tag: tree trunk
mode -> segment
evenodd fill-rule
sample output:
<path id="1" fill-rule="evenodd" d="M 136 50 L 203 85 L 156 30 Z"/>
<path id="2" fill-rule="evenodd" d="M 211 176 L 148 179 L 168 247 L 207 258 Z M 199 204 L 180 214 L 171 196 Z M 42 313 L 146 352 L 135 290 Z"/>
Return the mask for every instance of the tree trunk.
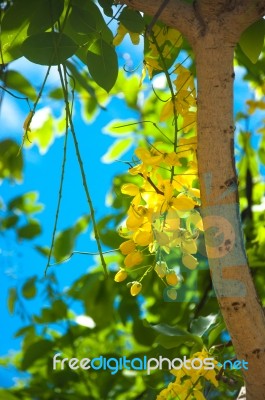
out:
<path id="1" fill-rule="evenodd" d="M 212 32 L 207 33 L 197 41 L 194 47 L 197 70 L 198 88 L 198 154 L 199 176 L 201 188 L 202 204 L 201 210 L 206 234 L 206 247 L 213 284 L 222 313 L 236 352 L 237 358 L 248 362 L 248 370 L 242 370 L 246 384 L 247 400 L 265 400 L 265 318 L 254 287 L 247 261 L 241 227 L 238 199 L 237 180 L 234 159 L 233 87 L 234 74 L 233 67 L 234 44 L 224 40 L 224 35 L 213 28 Z"/>

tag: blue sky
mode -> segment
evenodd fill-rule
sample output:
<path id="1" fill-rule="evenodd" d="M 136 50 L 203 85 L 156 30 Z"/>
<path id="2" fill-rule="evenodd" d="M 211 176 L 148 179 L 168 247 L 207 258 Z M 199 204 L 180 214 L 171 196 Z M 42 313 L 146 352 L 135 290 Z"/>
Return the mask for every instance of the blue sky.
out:
<path id="1" fill-rule="evenodd" d="M 106 111 L 101 111 L 91 125 L 80 119 L 80 106 L 76 107 L 75 122 L 91 195 L 94 202 L 97 220 L 109 212 L 106 203 L 106 193 L 110 190 L 112 178 L 118 173 L 125 172 L 126 167 L 121 163 L 104 164 L 101 160 L 108 148 L 113 142 L 113 138 L 102 133 L 103 128 L 114 118 L 128 118 L 133 114 L 119 99 L 115 99 L 109 103 Z M 35 146 L 24 151 L 25 162 L 24 179 L 22 184 L 15 185 L 5 181 L 0 187 L 0 195 L 6 202 L 16 196 L 29 191 L 39 191 L 39 201 L 45 205 L 43 212 L 35 216 L 41 220 L 43 232 L 34 242 L 41 245 L 50 245 L 57 201 L 63 145 L 63 137 L 58 137 L 46 154 L 41 155 Z M 26 278 L 35 274 L 43 278 L 45 266 L 45 259 L 32 250 L 32 241 L 17 243 L 11 232 L 4 237 L 0 237 L 0 250 L 1 264 L 0 277 L 1 281 L 0 302 L 0 309 L 2 324 L 7 329 L 2 329 L 0 335 L 0 355 L 5 355 L 10 351 L 19 349 L 19 340 L 13 338 L 14 332 L 24 324 L 17 315 L 10 317 L 6 308 L 8 288 L 14 286 L 20 285 Z M 89 212 L 83 189 L 78 165 L 73 147 L 70 142 L 67 161 L 65 182 L 58 229 L 62 230 L 70 226 L 83 214 Z M 1 140 L 9 136 L 21 144 L 23 122 L 28 112 L 28 108 L 25 102 L 16 100 L 5 93 L 0 119 Z M 56 273 L 62 288 L 69 285 L 93 264 L 93 258 L 77 255 L 68 262 L 56 267 Z M 251 97 L 248 85 L 242 79 L 242 71 L 237 67 L 235 85 L 235 112 L 244 111 L 245 100 Z M 44 75 L 44 69 L 20 60 L 13 63 L 13 68 L 23 72 L 35 84 L 40 85 Z M 140 52 L 132 52 L 128 41 L 118 49 L 121 57 L 121 64 L 133 62 L 132 68 L 142 63 Z M 78 240 L 76 248 L 82 251 L 96 251 L 96 243 L 91 238 L 90 233 L 86 233 Z M 0 385 L 7 386 L 11 384 L 14 371 L 4 371 L 0 369 Z M 28 302 L 32 311 L 43 305 L 42 300 L 39 296 L 34 302 Z M 59 80 L 55 69 L 48 80 L 51 88 Z M 44 100 L 40 103 L 39 108 L 47 105 Z"/>

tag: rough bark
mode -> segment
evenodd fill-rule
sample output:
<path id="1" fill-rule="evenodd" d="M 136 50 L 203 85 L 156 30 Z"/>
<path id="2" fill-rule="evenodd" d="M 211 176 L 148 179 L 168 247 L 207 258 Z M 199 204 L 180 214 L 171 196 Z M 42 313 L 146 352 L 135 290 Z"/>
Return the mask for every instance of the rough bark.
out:
<path id="1" fill-rule="evenodd" d="M 223 36 L 220 32 L 223 28 L 212 27 L 213 33 L 206 33 L 204 37 L 196 43 L 194 50 L 196 59 L 198 84 L 198 150 L 199 172 L 202 200 L 202 212 L 206 237 L 206 245 L 212 279 L 220 307 L 234 346 L 238 359 L 244 359 L 249 363 L 247 372 L 243 370 L 247 391 L 247 399 L 260 400 L 265 399 L 265 371 L 263 367 L 265 360 L 265 321 L 264 314 L 256 294 L 247 261 L 241 227 L 238 199 L 237 182 L 234 160 L 233 89 L 233 53 L 234 47 L 232 43 L 224 43 Z"/>
<path id="2" fill-rule="evenodd" d="M 239 211 L 237 180 L 234 159 L 233 85 L 234 76 L 233 69 L 233 57 L 235 45 L 244 29 L 260 18 L 265 12 L 265 0 L 256 1 L 252 0 L 197 0 L 191 5 L 179 0 L 171 0 L 161 14 L 160 19 L 165 23 L 181 31 L 186 36 L 194 50 L 197 70 L 198 88 L 198 161 L 202 201 L 202 212 L 206 234 L 206 247 L 212 279 L 220 307 L 238 358 L 248 361 L 248 370 L 243 370 L 248 400 L 265 400 L 265 320 L 263 311 L 258 299 L 248 265 L 245 251 Z M 160 4 L 151 0 L 126 0 L 120 2 L 154 16 Z"/>

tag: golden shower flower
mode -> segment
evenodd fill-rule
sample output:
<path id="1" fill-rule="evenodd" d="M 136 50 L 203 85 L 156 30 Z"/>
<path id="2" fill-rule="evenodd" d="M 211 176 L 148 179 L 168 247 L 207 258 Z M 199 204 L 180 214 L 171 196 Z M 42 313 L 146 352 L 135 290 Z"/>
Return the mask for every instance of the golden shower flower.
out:
<path id="1" fill-rule="evenodd" d="M 122 243 L 119 247 L 120 250 L 123 255 L 126 255 L 134 251 L 136 247 L 136 246 L 133 240 L 129 239 L 131 240 L 128 240 Z"/>
<path id="2" fill-rule="evenodd" d="M 128 268 L 134 267 L 135 266 L 141 264 L 144 258 L 141 252 L 136 250 L 136 251 L 133 252 L 128 254 L 125 258 L 124 261 L 125 266 Z"/>

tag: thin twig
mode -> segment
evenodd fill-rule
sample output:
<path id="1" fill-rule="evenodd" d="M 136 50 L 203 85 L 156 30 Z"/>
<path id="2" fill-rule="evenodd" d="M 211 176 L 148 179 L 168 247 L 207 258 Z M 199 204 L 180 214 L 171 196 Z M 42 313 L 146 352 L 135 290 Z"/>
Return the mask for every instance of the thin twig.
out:
<path id="1" fill-rule="evenodd" d="M 92 256 L 97 256 L 101 255 L 97 252 L 93 252 L 77 251 L 73 251 L 68 257 L 60 261 L 50 264 L 48 265 L 51 266 L 55 266 L 61 264 L 62 264 L 69 261 L 75 254 L 87 255 Z M 103 251 L 102 254 L 107 254 L 113 252 L 119 251 L 119 249 L 111 249 L 113 250 Z"/>
<path id="2" fill-rule="evenodd" d="M 78 142 L 75 131 L 75 129 L 71 115 L 71 112 L 68 99 L 67 84 L 64 80 L 60 64 L 58 70 L 64 95 L 64 99 L 65 103 L 67 119 L 69 124 L 74 143 L 77 158 L 81 174 L 83 184 L 87 200 L 89 206 L 94 233 L 95 238 L 97 245 L 102 266 L 106 277 L 108 275 L 106 263 L 104 259 L 97 226 L 95 218 L 95 213 L 91 197 L 89 191 L 85 172 L 81 155 Z M 65 64 L 63 69 L 66 69 Z"/>
<path id="3" fill-rule="evenodd" d="M 157 50 L 163 67 L 163 73 L 164 71 L 166 77 L 167 83 L 169 87 L 171 95 L 171 99 L 173 108 L 174 122 L 174 152 L 176 152 L 177 145 L 178 129 L 177 119 L 178 117 L 175 101 L 175 95 L 174 90 L 168 70 L 166 64 L 163 54 L 159 46 L 155 36 L 151 30 L 150 35 Z M 172 183 L 174 175 L 174 170 L 175 170 L 174 166 L 172 166 L 171 173 L 171 183 Z"/>
<path id="4" fill-rule="evenodd" d="M 57 227 L 62 196 L 63 187 L 65 172 L 65 168 L 67 156 L 67 152 L 68 132 L 69 125 L 68 120 L 68 116 L 66 111 L 65 124 L 65 138 L 64 142 L 63 155 L 61 171 L 60 183 L 59 188 L 57 204 L 56 211 L 55 220 L 52 234 L 52 238 L 50 250 L 49 252 L 47 264 L 45 270 L 45 276 L 47 275 L 47 271 L 49 267 L 54 264 L 50 264 L 50 260 L 52 255 L 52 253 L 54 246 L 55 238 Z"/>

